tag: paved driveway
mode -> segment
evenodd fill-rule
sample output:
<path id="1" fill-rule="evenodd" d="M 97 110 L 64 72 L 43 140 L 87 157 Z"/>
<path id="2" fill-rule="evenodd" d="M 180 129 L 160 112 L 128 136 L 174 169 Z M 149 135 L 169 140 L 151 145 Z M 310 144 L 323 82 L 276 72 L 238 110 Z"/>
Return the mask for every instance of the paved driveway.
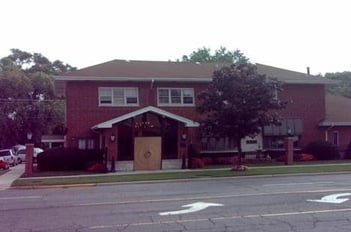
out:
<path id="1" fill-rule="evenodd" d="M 6 173 L 0 176 L 0 191 L 6 189 L 10 187 L 13 181 L 20 177 L 24 172 L 25 166 L 25 164 L 20 164 L 14 167 L 11 167 L 9 171 Z"/>

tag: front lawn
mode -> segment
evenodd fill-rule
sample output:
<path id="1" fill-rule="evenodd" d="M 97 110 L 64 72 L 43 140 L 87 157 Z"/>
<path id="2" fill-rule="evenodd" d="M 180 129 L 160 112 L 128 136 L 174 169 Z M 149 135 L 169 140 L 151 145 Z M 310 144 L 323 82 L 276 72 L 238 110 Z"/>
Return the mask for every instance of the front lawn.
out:
<path id="1" fill-rule="evenodd" d="M 20 178 L 13 182 L 13 186 L 25 186 L 30 187 L 52 185 L 64 185 L 85 184 L 116 183 L 142 181 L 169 180 L 182 179 L 204 178 L 227 177 L 252 176 L 263 175 L 268 176 L 286 174 L 293 174 L 320 173 L 343 172 L 351 172 L 351 162 L 344 163 L 339 163 L 300 165 L 278 166 L 271 166 L 251 167 L 246 171 L 231 171 L 230 168 L 212 169 L 182 170 L 173 171 L 149 172 L 113 173 L 94 175 L 53 177 L 47 178 Z"/>

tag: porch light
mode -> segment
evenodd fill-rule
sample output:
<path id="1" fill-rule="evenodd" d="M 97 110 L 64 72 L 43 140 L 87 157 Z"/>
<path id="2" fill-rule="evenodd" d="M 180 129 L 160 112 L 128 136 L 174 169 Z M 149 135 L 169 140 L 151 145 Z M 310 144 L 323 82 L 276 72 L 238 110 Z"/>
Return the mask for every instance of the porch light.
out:
<path id="1" fill-rule="evenodd" d="M 27 140 L 30 141 L 31 140 L 33 135 L 31 131 L 30 131 L 28 132 L 27 133 Z"/>
<path id="2" fill-rule="evenodd" d="M 115 141 L 116 137 L 114 133 L 113 132 L 110 136 L 110 141 L 113 142 Z"/>
<path id="3" fill-rule="evenodd" d="M 186 140 L 187 139 L 187 135 L 184 131 L 181 136 L 182 140 Z"/>

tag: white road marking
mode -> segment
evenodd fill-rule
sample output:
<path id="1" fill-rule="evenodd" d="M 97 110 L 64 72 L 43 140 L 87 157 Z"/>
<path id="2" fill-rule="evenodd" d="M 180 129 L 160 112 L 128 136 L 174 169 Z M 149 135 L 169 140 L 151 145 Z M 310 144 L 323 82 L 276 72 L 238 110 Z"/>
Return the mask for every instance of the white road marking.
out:
<path id="1" fill-rule="evenodd" d="M 0 200 L 17 200 L 32 199 L 39 199 L 43 197 L 41 196 L 16 196 L 12 197 L 0 197 Z"/>
<path id="2" fill-rule="evenodd" d="M 326 184 L 333 184 L 336 182 L 299 182 L 301 183 L 295 182 L 297 183 L 290 183 L 274 184 L 267 184 L 261 185 L 266 187 L 279 186 L 289 186 L 304 185 L 311 185 Z"/>
<path id="3" fill-rule="evenodd" d="M 261 196 L 266 196 L 286 194 L 294 194 L 313 193 L 336 192 L 347 192 L 351 191 L 350 187 L 349 189 L 332 189 L 316 190 L 294 191 L 269 192 L 260 193 L 244 194 L 237 194 L 219 195 L 199 196 L 179 198 L 152 199 L 121 201 L 97 202 L 86 203 L 82 203 L 73 206 L 81 207 L 87 206 L 85 207 L 93 206 L 116 205 L 131 204 L 150 203 L 178 201 L 190 201 L 214 199 L 218 199 L 238 197 Z"/>
<path id="4" fill-rule="evenodd" d="M 181 206 L 184 207 L 188 207 L 188 209 L 173 211 L 159 213 L 159 215 L 163 216 L 170 215 L 176 215 L 183 214 L 192 213 L 203 210 L 211 206 L 223 206 L 223 204 L 212 203 L 200 202 L 196 202 L 194 203 Z"/>
<path id="5" fill-rule="evenodd" d="M 125 227 L 136 226 L 148 226 L 166 224 L 175 224 L 193 222 L 215 221 L 226 220 L 240 219 L 251 218 L 277 217 L 282 217 L 300 215 L 316 214 L 329 213 L 346 212 L 350 212 L 351 208 L 345 208 L 343 209 L 320 210 L 306 211 L 296 211 L 288 212 L 268 213 L 258 214 L 242 215 L 228 216 L 209 218 L 197 218 L 193 219 L 175 220 L 162 221 L 152 222 L 135 222 L 122 224 L 106 225 L 98 225 L 89 227 L 89 230 L 94 230 Z"/>
<path id="6" fill-rule="evenodd" d="M 333 194 L 325 196 L 320 199 L 310 200 L 310 199 L 306 201 L 322 203 L 330 203 L 339 204 L 345 202 L 349 200 L 349 198 L 339 198 L 338 200 L 338 197 L 349 196 L 351 196 L 351 193 L 340 193 L 336 194 Z"/>

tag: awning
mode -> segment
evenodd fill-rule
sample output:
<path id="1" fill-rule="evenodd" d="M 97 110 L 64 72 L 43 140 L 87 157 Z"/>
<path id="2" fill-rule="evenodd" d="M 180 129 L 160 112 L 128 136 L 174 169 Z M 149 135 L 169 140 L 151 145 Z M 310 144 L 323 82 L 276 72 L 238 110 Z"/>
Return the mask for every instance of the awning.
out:
<path id="1" fill-rule="evenodd" d="M 192 120 L 184 117 L 152 106 L 149 106 L 144 108 L 128 113 L 115 118 L 98 124 L 92 127 L 92 129 L 103 129 L 112 128 L 113 125 L 120 122 L 148 112 L 150 112 L 164 116 L 175 120 L 181 122 L 185 124 L 185 127 L 199 127 L 199 123 Z"/>

